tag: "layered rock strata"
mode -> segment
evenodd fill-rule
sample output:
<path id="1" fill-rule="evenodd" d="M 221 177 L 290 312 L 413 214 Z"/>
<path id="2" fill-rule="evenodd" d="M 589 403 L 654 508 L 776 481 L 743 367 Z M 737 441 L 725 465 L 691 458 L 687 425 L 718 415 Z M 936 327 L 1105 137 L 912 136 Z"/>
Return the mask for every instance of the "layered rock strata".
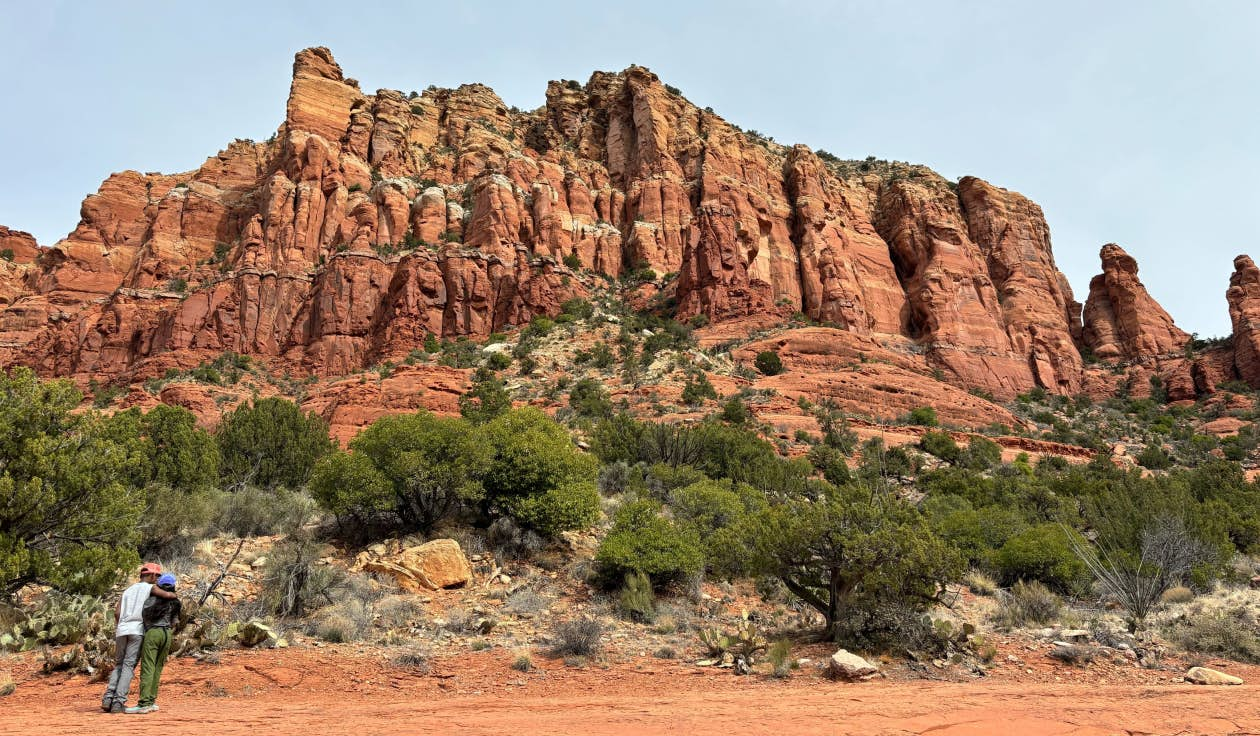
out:
<path id="1" fill-rule="evenodd" d="M 259 356 L 292 373 L 341 375 L 405 355 L 428 335 L 482 337 L 557 311 L 564 300 L 584 294 L 593 277 L 654 274 L 681 321 L 703 314 L 710 323 L 804 315 L 833 328 L 893 345 L 923 372 L 1003 399 L 1037 385 L 1068 394 L 1082 389 L 1081 341 L 1100 356 L 1129 358 L 1177 349 L 1187 338 L 1144 292 L 1128 256 L 1104 248 L 1104 275 L 1091 288 L 1086 324 L 1054 259 L 1042 210 L 1023 196 L 967 176 L 955 184 L 922 167 L 877 161 L 846 161 L 800 146 L 787 148 L 698 108 L 643 67 L 547 85 L 545 105 L 529 113 L 511 108 L 486 86 L 364 93 L 325 48 L 298 52 L 283 124 L 267 142 L 236 141 L 193 171 L 172 175 L 124 172 L 110 176 L 82 205 L 80 223 L 68 237 L 42 252 L 10 230 L 0 231 L 22 272 L 0 280 L 0 362 L 31 364 L 46 374 L 136 380 L 232 351 Z"/>

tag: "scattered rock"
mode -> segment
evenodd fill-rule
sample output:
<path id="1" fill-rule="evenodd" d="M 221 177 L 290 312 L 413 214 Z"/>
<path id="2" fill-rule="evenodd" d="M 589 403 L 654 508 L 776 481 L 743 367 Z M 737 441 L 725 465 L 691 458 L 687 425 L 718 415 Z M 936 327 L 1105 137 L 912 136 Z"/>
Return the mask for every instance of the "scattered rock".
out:
<path id="1" fill-rule="evenodd" d="M 414 593 L 463 586 L 472 580 L 472 568 L 458 543 L 452 539 L 439 539 L 417 546 L 405 548 L 396 555 L 376 556 L 369 549 L 358 556 L 354 569 L 391 575 L 396 579 L 403 590 Z"/>
<path id="2" fill-rule="evenodd" d="M 1185 676 L 1186 681 L 1194 684 L 1203 685 L 1242 685 L 1244 682 L 1241 678 L 1208 668 L 1204 667 L 1194 667 L 1189 670 Z"/>
<path id="3" fill-rule="evenodd" d="M 851 653 L 844 649 L 840 649 L 830 658 L 829 667 L 829 673 L 832 678 L 850 680 L 867 680 L 878 673 L 877 667 L 861 657 Z"/>

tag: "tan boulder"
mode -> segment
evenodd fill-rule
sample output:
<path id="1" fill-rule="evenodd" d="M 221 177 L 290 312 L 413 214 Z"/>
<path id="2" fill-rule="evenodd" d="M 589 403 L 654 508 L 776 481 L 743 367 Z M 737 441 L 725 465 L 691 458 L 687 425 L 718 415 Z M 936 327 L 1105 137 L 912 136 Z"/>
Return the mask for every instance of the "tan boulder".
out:
<path id="1" fill-rule="evenodd" d="M 1245 683 L 1241 678 L 1208 668 L 1204 667 L 1194 667 L 1189 670 L 1185 676 L 1186 681 L 1194 684 L 1205 685 L 1241 685 Z"/>
<path id="2" fill-rule="evenodd" d="M 864 680 L 869 679 L 878 673 L 878 668 L 863 658 L 844 649 L 841 649 L 831 656 L 828 667 L 829 675 L 837 679 L 854 680 Z"/>
<path id="3" fill-rule="evenodd" d="M 437 539 L 418 546 L 408 547 L 393 555 L 379 556 L 369 551 L 360 554 L 356 567 L 365 571 L 386 574 L 395 578 L 403 590 L 414 593 L 463 586 L 472 580 L 472 568 L 458 543 L 452 539 Z"/>

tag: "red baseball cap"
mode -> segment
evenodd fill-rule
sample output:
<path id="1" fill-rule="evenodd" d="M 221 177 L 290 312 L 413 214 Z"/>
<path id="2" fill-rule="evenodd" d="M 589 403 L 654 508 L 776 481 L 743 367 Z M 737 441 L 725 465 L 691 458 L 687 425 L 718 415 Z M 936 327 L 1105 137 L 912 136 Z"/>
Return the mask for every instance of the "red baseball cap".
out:
<path id="1" fill-rule="evenodd" d="M 157 563 L 147 562 L 142 565 L 140 569 L 140 575 L 153 574 L 160 574 L 162 571 L 161 565 Z"/>

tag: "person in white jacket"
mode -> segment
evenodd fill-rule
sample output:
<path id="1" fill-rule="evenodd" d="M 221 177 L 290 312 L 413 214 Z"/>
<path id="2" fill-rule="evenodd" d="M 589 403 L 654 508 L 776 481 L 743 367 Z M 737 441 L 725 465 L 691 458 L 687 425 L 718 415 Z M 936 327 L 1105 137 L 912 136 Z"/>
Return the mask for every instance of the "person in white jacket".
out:
<path id="1" fill-rule="evenodd" d="M 142 613 L 144 602 L 152 595 L 163 598 L 175 598 L 175 594 L 156 587 L 155 583 L 162 571 L 158 563 L 144 563 L 140 569 L 140 581 L 128 587 L 123 593 L 116 607 L 117 628 L 115 633 L 116 659 L 101 705 L 103 711 L 111 713 L 123 713 L 143 640 L 143 630 Z"/>

